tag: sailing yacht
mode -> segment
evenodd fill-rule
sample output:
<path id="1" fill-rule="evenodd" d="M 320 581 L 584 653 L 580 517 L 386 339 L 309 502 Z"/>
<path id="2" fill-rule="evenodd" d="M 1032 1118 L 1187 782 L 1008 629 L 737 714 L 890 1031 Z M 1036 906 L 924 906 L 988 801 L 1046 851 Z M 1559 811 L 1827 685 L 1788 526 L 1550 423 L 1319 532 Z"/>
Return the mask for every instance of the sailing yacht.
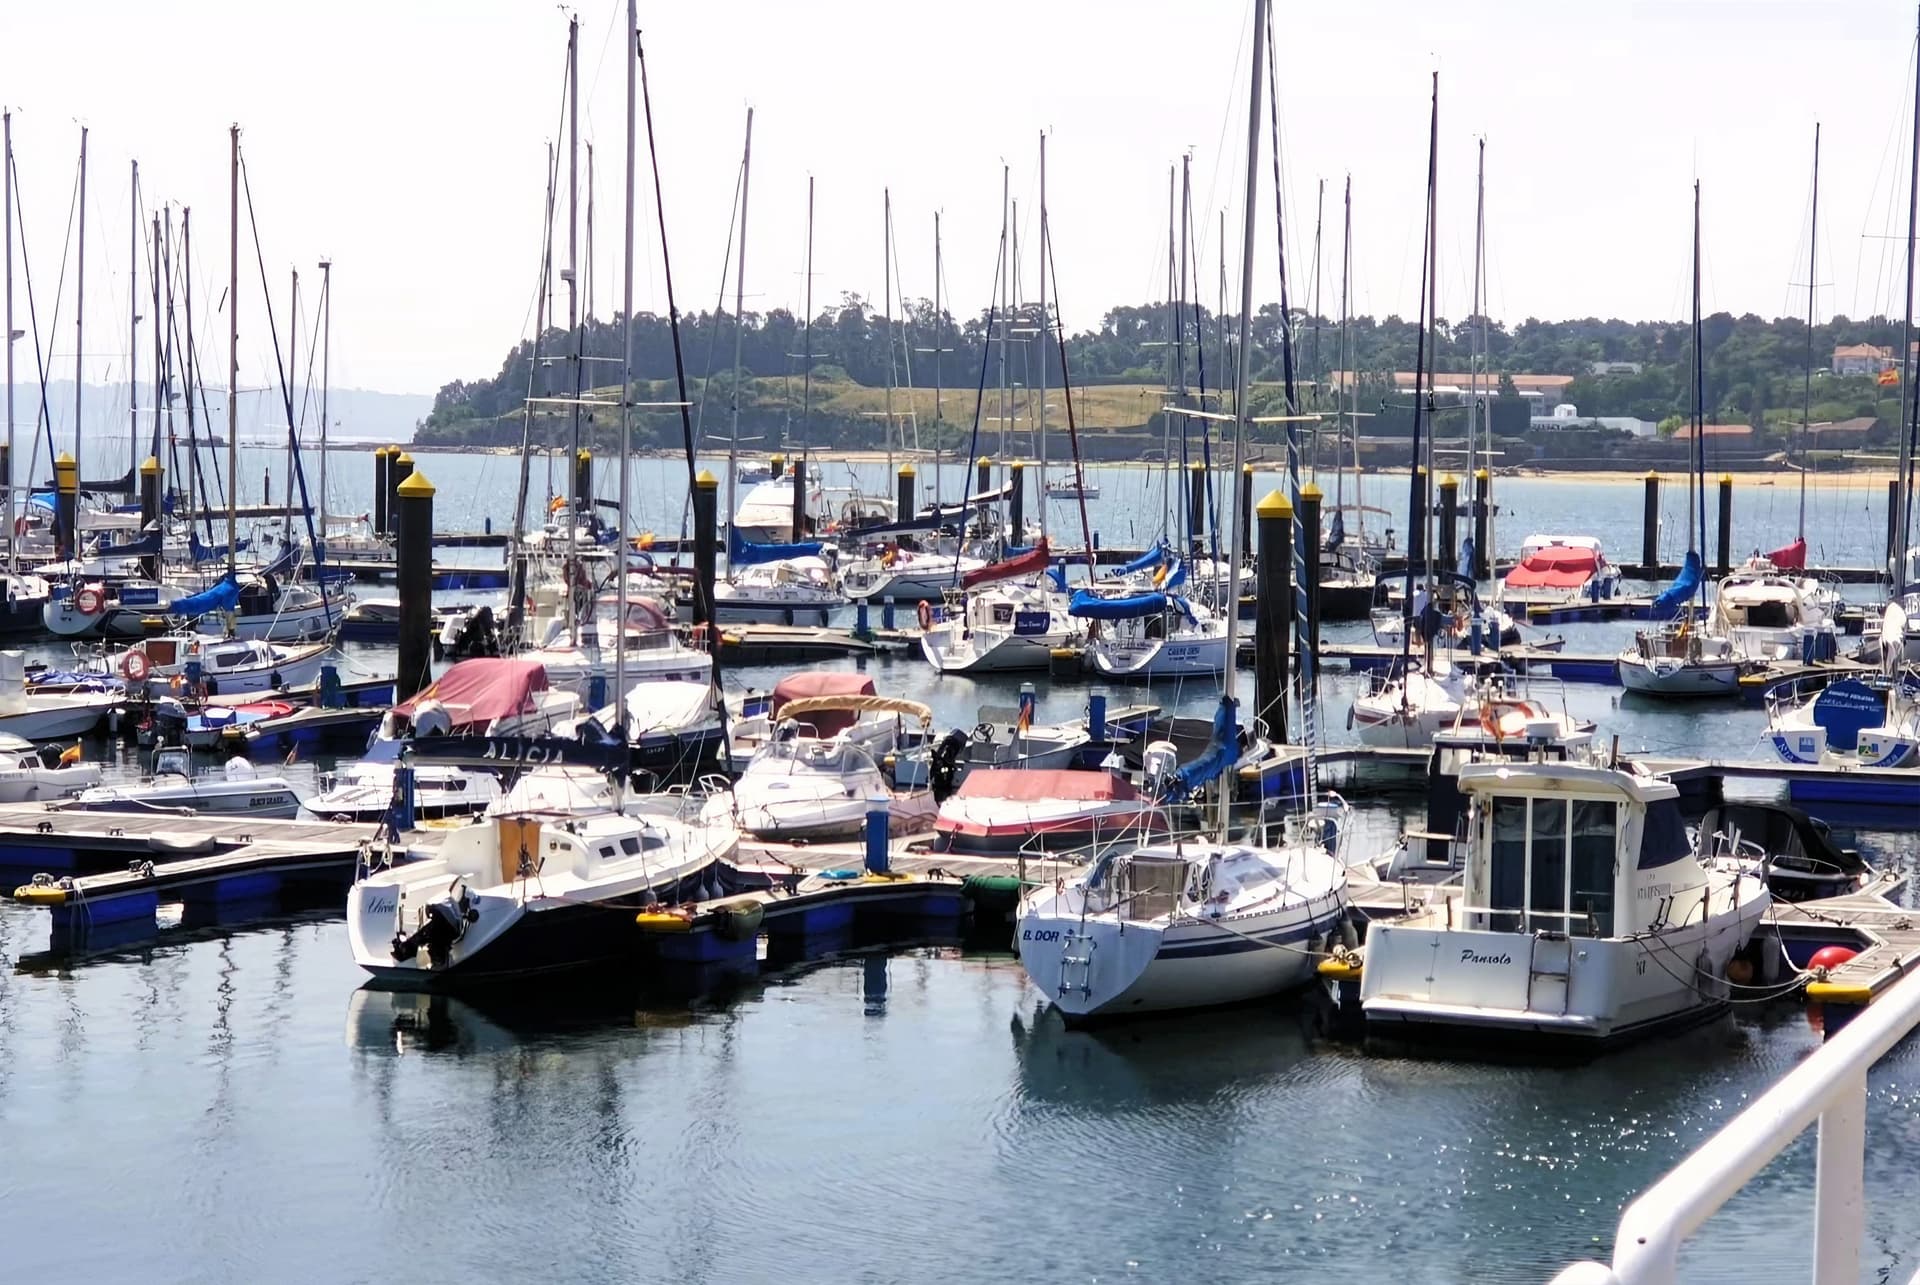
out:
<path id="1" fill-rule="evenodd" d="M 1067 610 L 1067 599 L 1047 572 L 1049 553 L 1044 539 L 1030 551 L 963 575 L 960 592 L 950 593 L 938 616 L 930 607 L 923 612 L 922 652 L 940 673 L 1002 672 L 1047 669 L 1055 649 L 1070 645 L 1079 631 Z"/>

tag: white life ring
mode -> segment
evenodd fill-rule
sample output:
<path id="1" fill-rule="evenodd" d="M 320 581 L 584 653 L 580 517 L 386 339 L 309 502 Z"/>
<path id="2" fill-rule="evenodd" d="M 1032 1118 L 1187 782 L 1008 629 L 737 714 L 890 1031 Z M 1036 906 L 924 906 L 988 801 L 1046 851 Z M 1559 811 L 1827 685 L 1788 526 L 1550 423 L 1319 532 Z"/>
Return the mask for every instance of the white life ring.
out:
<path id="1" fill-rule="evenodd" d="M 77 610 L 88 618 L 101 614 L 105 606 L 105 595 L 99 587 L 88 586 L 81 589 L 75 594 L 74 603 Z"/>
<path id="2" fill-rule="evenodd" d="M 121 673 L 128 681 L 137 683 L 146 680 L 151 672 L 151 662 L 144 651 L 132 650 L 124 654 L 120 664 Z"/>

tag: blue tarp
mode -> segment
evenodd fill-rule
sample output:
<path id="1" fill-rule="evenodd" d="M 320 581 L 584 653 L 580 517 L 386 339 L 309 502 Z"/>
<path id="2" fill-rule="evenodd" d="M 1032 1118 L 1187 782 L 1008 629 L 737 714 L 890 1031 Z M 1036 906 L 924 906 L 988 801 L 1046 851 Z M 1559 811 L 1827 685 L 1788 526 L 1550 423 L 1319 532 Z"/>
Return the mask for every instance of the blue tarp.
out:
<path id="1" fill-rule="evenodd" d="M 1212 731 L 1207 746 L 1197 758 L 1181 767 L 1167 787 L 1162 802 L 1188 797 L 1223 774 L 1239 758 L 1239 732 L 1236 715 L 1236 702 L 1224 697 L 1215 713 Z"/>
<path id="2" fill-rule="evenodd" d="M 1332 516 L 1325 539 L 1325 549 L 1330 552 L 1339 549 L 1344 542 L 1345 533 L 1342 513 L 1337 508 Z"/>
<path id="3" fill-rule="evenodd" d="M 230 609 L 238 600 L 240 590 L 236 579 L 230 573 L 211 587 L 199 593 L 177 600 L 167 608 L 167 614 L 186 617 L 197 617 L 213 612 Z"/>
<path id="4" fill-rule="evenodd" d="M 729 523 L 728 532 L 727 557 L 730 566 L 748 566 L 786 559 L 820 556 L 823 546 L 821 542 L 779 543 L 762 543 L 746 540 L 737 526 Z"/>
<path id="5" fill-rule="evenodd" d="M 1651 612 L 1653 619 L 1665 619 L 1679 614 L 1698 589 L 1703 576 L 1701 557 L 1696 551 L 1688 550 L 1677 579 L 1653 601 Z"/>
<path id="6" fill-rule="evenodd" d="M 192 561 L 198 563 L 227 558 L 226 547 L 202 544 L 197 534 L 189 532 L 189 548 Z M 239 552 L 249 549 L 250 541 L 242 539 L 234 544 L 234 551 Z"/>
<path id="7" fill-rule="evenodd" d="M 1169 551 L 1163 539 L 1137 558 L 1123 565 L 1119 570 L 1120 575 L 1127 575 L 1150 569 L 1157 566 L 1167 558 Z"/>
<path id="8" fill-rule="evenodd" d="M 1169 607 L 1169 596 L 1158 591 L 1117 597 L 1103 596 L 1083 587 L 1073 594 L 1069 607 L 1069 615 L 1078 618 L 1104 620 L 1134 619 L 1163 612 Z"/>

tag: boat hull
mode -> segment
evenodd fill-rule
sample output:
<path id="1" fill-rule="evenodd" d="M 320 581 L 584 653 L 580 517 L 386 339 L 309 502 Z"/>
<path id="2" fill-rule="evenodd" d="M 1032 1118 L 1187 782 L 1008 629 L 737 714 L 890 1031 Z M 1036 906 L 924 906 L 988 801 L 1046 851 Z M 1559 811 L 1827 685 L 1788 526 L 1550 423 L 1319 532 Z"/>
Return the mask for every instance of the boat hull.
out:
<path id="1" fill-rule="evenodd" d="M 1651 695 L 1683 697 L 1714 697 L 1734 695 L 1739 691 L 1740 665 L 1737 661 L 1698 663 L 1675 662 L 1653 665 L 1638 656 L 1622 656 L 1618 662 L 1618 671 L 1623 687 L 1629 691 Z"/>
<path id="2" fill-rule="evenodd" d="M 1096 644 L 1087 652 L 1087 662 L 1095 672 L 1107 677 L 1153 679 L 1219 674 L 1224 672 L 1227 654 L 1226 639 L 1222 636 L 1193 640 L 1174 639 L 1156 640 L 1148 646 L 1107 647 Z"/>
<path id="3" fill-rule="evenodd" d="M 1067 636 L 1060 632 L 1026 635 L 1011 633 L 999 633 L 985 648 L 979 645 L 980 631 L 976 631 L 971 639 L 956 640 L 949 630 L 935 629 L 921 636 L 921 645 L 924 658 L 940 673 L 966 673 L 1040 671 L 1049 669 L 1054 650 L 1067 644 Z"/>

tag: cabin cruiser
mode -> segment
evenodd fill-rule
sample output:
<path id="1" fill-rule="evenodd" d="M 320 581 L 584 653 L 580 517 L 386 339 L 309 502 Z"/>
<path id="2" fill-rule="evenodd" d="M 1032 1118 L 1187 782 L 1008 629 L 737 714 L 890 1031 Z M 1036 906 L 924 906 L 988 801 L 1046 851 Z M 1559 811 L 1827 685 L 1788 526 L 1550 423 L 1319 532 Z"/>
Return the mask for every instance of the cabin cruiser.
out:
<path id="1" fill-rule="evenodd" d="M 1532 682 L 1518 683 L 1511 676 L 1496 673 L 1477 680 L 1439 657 L 1429 665 L 1416 659 L 1404 666 L 1397 664 L 1370 676 L 1369 690 L 1355 699 L 1350 716 L 1351 724 L 1362 743 L 1393 747 L 1414 747 L 1428 745 L 1439 732 L 1478 728 L 1501 740 L 1519 740 L 1544 735 L 1561 744 L 1581 744 L 1591 739 L 1594 724 L 1572 718 L 1563 707 L 1557 711 L 1531 693 Z"/>
<path id="2" fill-rule="evenodd" d="M 1737 654 L 1752 660 L 1829 660 L 1836 652 L 1835 628 L 1821 597 L 1822 587 L 1817 580 L 1776 568 L 1765 557 L 1755 557 L 1720 580 L 1709 626 L 1712 633 L 1729 638 Z"/>
<path id="3" fill-rule="evenodd" d="M 969 771 L 955 793 L 941 802 L 933 824 L 936 851 L 1003 856 L 1029 852 L 1077 849 L 1123 841 L 1134 844 L 1171 836 L 1168 818 L 1125 777 L 1105 769 L 1064 769 L 1048 770 L 985 768 Z"/>
<path id="4" fill-rule="evenodd" d="M 1766 693 L 1767 725 L 1765 739 L 1780 760 L 1789 764 L 1893 768 L 1920 767 L 1920 677 L 1910 669 L 1898 676 L 1868 680 L 1850 677 L 1831 682 L 1810 696 L 1799 683 L 1780 684 Z"/>
<path id="5" fill-rule="evenodd" d="M 1372 924 L 1361 969 L 1360 1000 L 1368 1037 L 1397 1043 L 1432 1042 L 1477 1051 L 1504 1040 L 1538 1043 L 1581 1054 L 1723 1012 L 1729 1003 L 1728 963 L 1746 945 L 1773 901 L 1763 878 L 1743 866 L 1715 862 L 1689 838 L 1673 783 L 1633 769 L 1568 762 L 1502 760 L 1462 766 L 1459 787 L 1473 799 L 1468 858 L 1459 895 L 1442 895 L 1408 917 Z"/>
<path id="6" fill-rule="evenodd" d="M 938 797 L 948 795 L 974 770 L 985 768 L 1015 768 L 1044 771 L 1074 767 L 1094 739 L 1085 724 L 1041 724 L 1033 722 L 1031 713 L 982 707 L 972 730 L 955 728 L 937 742 L 899 751 L 893 772 L 897 786 L 932 784 Z"/>
<path id="7" fill-rule="evenodd" d="M 396 768 L 408 744 L 401 740 L 375 739 L 358 761 L 319 777 L 320 793 L 306 803 L 303 812 L 321 820 L 344 822 L 380 822 L 389 816 L 396 802 Z M 415 763 L 413 767 L 412 815 L 421 820 L 435 820 L 481 813 L 503 795 L 498 778 L 490 772 L 453 765 Z"/>
<path id="8" fill-rule="evenodd" d="M 662 609 L 644 600 L 628 601 L 625 631 L 603 620 L 597 629 L 598 642 L 569 641 L 564 621 L 552 620 L 543 644 L 517 652 L 519 658 L 542 664 L 553 686 L 571 690 L 590 701 L 607 699 L 612 676 L 612 653 L 617 636 L 624 632 L 624 670 L 629 680 L 699 680 L 711 678 L 713 661 L 709 653 L 681 641 Z"/>
<path id="9" fill-rule="evenodd" d="M 347 895 L 348 934 L 354 961 L 385 986 L 423 988 L 549 972 L 630 956 L 638 949 L 634 908 L 725 892 L 728 863 L 739 841 L 731 827 L 704 824 L 653 811 L 622 811 L 606 778 L 581 768 L 542 768 L 526 774 L 482 815 L 446 833 L 431 855 L 365 870 Z"/>
<path id="10" fill-rule="evenodd" d="M 794 488 L 796 484 L 807 486 L 814 493 L 806 507 L 807 512 L 820 512 L 820 476 L 816 467 L 807 482 L 798 482 L 794 472 L 788 471 L 777 477 L 765 476 L 754 482 L 740 498 L 731 522 L 747 540 L 764 543 L 781 543 L 804 539 L 805 533 L 794 530 L 795 506 Z M 749 484 L 743 476 L 740 483 Z"/>
<path id="11" fill-rule="evenodd" d="M 940 601 L 948 589 L 959 586 L 967 573 L 989 566 L 988 560 L 965 552 L 940 553 L 915 550 L 902 546 L 889 546 L 877 555 L 862 557 L 841 564 L 841 586 L 849 599 L 902 602 Z"/>
<path id="12" fill-rule="evenodd" d="M 1555 604 L 1602 601 L 1618 596 L 1621 578 L 1619 569 L 1607 560 L 1599 540 L 1591 536 L 1531 534 L 1523 541 L 1519 560 L 1503 578 L 1500 599 L 1525 604 Z"/>
<path id="13" fill-rule="evenodd" d="M 193 690 L 196 694 L 209 696 L 271 691 L 316 683 L 331 646 L 325 642 L 289 646 L 248 639 L 217 639 L 196 633 L 172 633 L 138 641 L 113 658 L 113 667 L 126 681 L 129 691 Z"/>
<path id="14" fill-rule="evenodd" d="M 756 751 L 730 792 L 712 796 L 701 816 L 710 824 L 736 823 L 742 831 L 763 839 L 796 842 L 852 838 L 864 832 L 868 812 L 883 806 L 890 815 L 889 831 L 922 829 L 935 810 L 929 791 L 897 788 L 877 761 L 879 739 L 848 735 L 863 722 L 870 729 L 878 719 L 898 723 L 913 719 L 923 740 L 933 718 L 930 709 L 916 702 L 870 695 L 824 695 L 791 700 L 779 709 L 774 736 Z"/>
<path id="15" fill-rule="evenodd" d="M 779 680 L 769 694 L 748 693 L 729 721 L 730 749 L 735 761 L 742 763 L 781 734 L 786 708 L 791 702 L 812 697 L 839 696 L 877 696 L 877 690 L 870 676 L 843 671 L 802 671 Z M 816 714 L 803 726 L 785 731 L 818 737 L 836 736 L 857 742 L 878 758 L 900 751 L 925 745 L 925 738 L 905 731 L 899 719 L 887 711 L 867 712 L 843 709 Z"/>
<path id="16" fill-rule="evenodd" d="M 0 651 L 0 736 L 30 742 L 62 740 L 93 732 L 121 702 L 124 696 L 118 684 L 106 679 L 95 686 L 84 679 L 104 676 L 64 675 L 78 681 L 63 684 L 60 690 L 37 690 L 27 685 L 24 655 L 17 650 Z"/>
<path id="17" fill-rule="evenodd" d="M 1149 845 L 1106 853 L 1078 874 L 1033 888 L 1022 899 L 1017 916 L 1017 948 L 1028 975 L 1069 1023 L 1237 1003 L 1269 996 L 1303 985 L 1313 978 L 1316 954 L 1340 936 L 1348 914 L 1348 870 L 1337 854 L 1345 832 L 1340 810 L 1331 806 L 1296 817 L 1282 846 L 1273 849 L 1208 841 Z"/>
<path id="18" fill-rule="evenodd" d="M 192 771 L 191 752 L 182 746 L 166 746 L 154 751 L 151 774 L 137 781 L 95 786 L 85 790 L 64 806 L 75 810 L 127 812 L 178 812 L 190 814 L 242 814 L 263 819 L 293 819 L 301 805 L 290 784 L 281 776 L 260 776 L 252 764 L 242 757 L 230 758 L 221 772 L 197 775 Z"/>

